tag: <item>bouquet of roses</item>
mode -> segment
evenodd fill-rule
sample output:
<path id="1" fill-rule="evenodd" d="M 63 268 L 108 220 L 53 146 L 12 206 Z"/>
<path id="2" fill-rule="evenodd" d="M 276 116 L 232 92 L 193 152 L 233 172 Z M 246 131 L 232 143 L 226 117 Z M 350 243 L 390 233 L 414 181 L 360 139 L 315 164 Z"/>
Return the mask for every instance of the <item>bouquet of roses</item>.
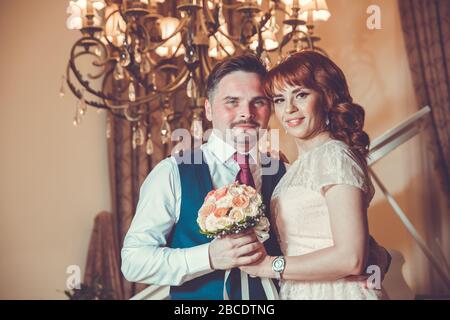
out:
<path id="1" fill-rule="evenodd" d="M 264 214 L 265 209 L 261 196 L 253 187 L 235 182 L 234 183 L 208 193 L 203 204 L 198 213 L 197 222 L 200 228 L 200 232 L 210 238 L 219 238 L 225 235 L 241 233 L 250 228 L 254 228 L 256 234 L 260 242 L 266 241 L 269 237 L 270 222 Z M 278 299 L 278 294 L 276 289 L 270 279 L 265 278 L 261 278 L 261 283 L 268 299 Z M 245 272 L 241 271 L 241 295 L 243 300 L 249 300 L 249 293 L 248 276 Z M 226 270 L 224 278 L 223 295 L 225 300 L 229 300 L 226 288 L 226 283 L 230 274 L 230 270 Z"/>
<path id="2" fill-rule="evenodd" d="M 268 238 L 270 224 L 264 213 L 265 208 L 260 194 L 252 187 L 235 182 L 234 183 L 208 193 L 202 206 L 199 211 L 198 215 L 197 222 L 200 227 L 200 232 L 208 237 L 219 237 L 230 234 L 235 234 L 240 233 L 250 228 L 254 227 L 257 235 L 262 242 Z"/>

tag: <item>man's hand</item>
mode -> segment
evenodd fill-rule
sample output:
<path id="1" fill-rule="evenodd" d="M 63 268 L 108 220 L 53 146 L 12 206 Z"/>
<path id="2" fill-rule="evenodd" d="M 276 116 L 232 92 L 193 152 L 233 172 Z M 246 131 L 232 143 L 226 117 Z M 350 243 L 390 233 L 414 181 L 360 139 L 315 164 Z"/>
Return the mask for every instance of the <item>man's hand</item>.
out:
<path id="1" fill-rule="evenodd" d="M 222 238 L 213 240 L 209 247 L 209 256 L 212 269 L 217 270 L 225 270 L 258 262 L 265 254 L 265 250 L 263 244 L 258 239 L 253 229 L 244 233 L 233 235 L 228 235 Z"/>
<path id="2" fill-rule="evenodd" d="M 378 244 L 372 236 L 370 236 L 369 241 L 369 254 L 367 263 L 366 268 L 372 265 L 379 266 L 381 274 L 380 275 L 381 281 L 383 281 L 385 276 L 389 269 L 391 262 L 391 257 L 387 250 L 383 247 Z M 368 288 L 368 283 L 367 281 L 371 274 L 364 274 L 360 275 L 351 276 L 344 278 L 348 281 L 355 281 L 359 282 L 363 287 Z"/>

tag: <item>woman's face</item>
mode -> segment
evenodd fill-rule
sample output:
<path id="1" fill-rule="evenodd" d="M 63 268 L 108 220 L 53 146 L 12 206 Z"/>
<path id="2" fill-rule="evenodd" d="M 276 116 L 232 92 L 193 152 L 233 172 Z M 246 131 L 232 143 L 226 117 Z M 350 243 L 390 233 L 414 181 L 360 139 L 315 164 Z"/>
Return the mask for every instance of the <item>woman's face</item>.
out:
<path id="1" fill-rule="evenodd" d="M 300 86 L 286 86 L 283 91 L 275 90 L 273 100 L 275 114 L 278 119 L 289 135 L 299 139 L 310 139 L 325 128 L 325 118 L 323 108 L 321 104 L 320 94 L 316 91 Z"/>

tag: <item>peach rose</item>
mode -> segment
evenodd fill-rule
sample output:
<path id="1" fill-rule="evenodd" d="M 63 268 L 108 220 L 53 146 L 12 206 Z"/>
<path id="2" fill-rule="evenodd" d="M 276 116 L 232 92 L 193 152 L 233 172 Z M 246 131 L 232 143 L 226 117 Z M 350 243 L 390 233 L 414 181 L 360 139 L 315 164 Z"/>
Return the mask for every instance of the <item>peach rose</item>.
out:
<path id="1" fill-rule="evenodd" d="M 200 216 L 206 217 L 212 213 L 216 208 L 215 204 L 214 203 L 210 203 L 205 205 L 200 209 Z"/>
<path id="2" fill-rule="evenodd" d="M 232 201 L 233 206 L 242 208 L 246 208 L 249 204 L 249 199 L 247 196 L 243 195 L 238 195 L 234 197 Z"/>
<path id="3" fill-rule="evenodd" d="M 245 188 L 245 192 L 249 195 L 251 196 L 255 194 L 256 192 L 256 190 L 252 187 L 246 185 Z"/>
<path id="4" fill-rule="evenodd" d="M 226 216 L 226 213 L 227 215 L 229 209 L 227 208 L 217 208 L 214 212 L 214 214 L 217 218 Z"/>
<path id="5" fill-rule="evenodd" d="M 230 218 L 234 220 L 232 221 L 236 221 L 238 222 L 244 219 L 245 216 L 243 212 L 239 209 L 233 209 L 230 213 Z"/>
<path id="6" fill-rule="evenodd" d="M 210 191 L 206 196 L 205 199 L 206 202 L 215 192 L 215 190 Z"/>
<path id="7" fill-rule="evenodd" d="M 197 219 L 197 223 L 198 223 L 201 229 L 201 230 L 206 231 L 206 227 L 205 223 L 206 221 L 206 217 L 202 216 Z"/>
<path id="8" fill-rule="evenodd" d="M 218 200 L 222 198 L 226 195 L 228 190 L 227 189 L 225 186 L 224 188 L 223 188 L 216 190 L 215 194 L 216 200 Z"/>

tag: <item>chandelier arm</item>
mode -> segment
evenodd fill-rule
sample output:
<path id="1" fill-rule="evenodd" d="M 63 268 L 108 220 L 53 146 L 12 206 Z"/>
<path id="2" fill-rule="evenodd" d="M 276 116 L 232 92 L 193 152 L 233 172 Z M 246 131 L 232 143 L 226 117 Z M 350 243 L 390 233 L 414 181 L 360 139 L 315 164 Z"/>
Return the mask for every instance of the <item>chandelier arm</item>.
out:
<path id="1" fill-rule="evenodd" d="M 157 98 L 161 95 L 172 93 L 178 90 L 186 81 L 189 75 L 188 68 L 184 67 L 178 77 L 174 81 L 170 83 L 165 87 L 161 89 L 155 90 L 133 102 L 129 101 L 125 101 L 117 100 L 123 103 L 124 102 L 132 106 L 147 103 Z"/>
<path id="2" fill-rule="evenodd" d="M 208 8 L 208 0 L 202 0 L 202 6 L 204 15 L 214 24 L 216 24 L 216 20 L 214 18 L 212 14 Z M 209 29 L 204 29 L 207 30 Z"/>
<path id="3" fill-rule="evenodd" d="M 238 46 L 241 50 L 245 50 L 247 48 L 240 42 L 238 37 L 234 37 L 230 36 L 224 32 L 219 28 L 218 31 L 219 32 L 224 36 L 230 40 L 234 45 Z"/>
<path id="4" fill-rule="evenodd" d="M 95 80 L 100 78 L 101 76 L 106 74 L 107 70 L 107 67 L 105 66 L 102 71 L 101 71 L 97 74 L 91 75 L 93 74 L 89 73 L 87 75 L 91 80 Z M 113 58 L 112 60 L 114 60 Z"/>
<path id="5" fill-rule="evenodd" d="M 231 54 L 229 53 L 228 52 L 221 42 L 218 39 L 215 33 L 212 36 L 214 37 L 216 41 L 219 45 L 222 50 L 226 53 L 228 57 L 231 57 Z"/>
<path id="6" fill-rule="evenodd" d="M 109 108 L 112 109 L 120 110 L 128 107 L 127 105 L 123 105 L 123 104 L 116 106 L 110 104 L 109 101 L 118 103 L 119 101 L 116 99 L 108 99 L 104 98 L 103 100 L 105 105 Z M 111 69 L 106 72 L 105 71 L 105 76 L 102 83 L 102 92 L 106 92 L 106 88 L 109 78 L 112 76 L 113 70 L 115 68 L 111 68 Z M 122 94 L 125 91 L 126 87 L 125 85 L 122 90 L 118 90 L 118 92 Z"/>
<path id="7" fill-rule="evenodd" d="M 177 53 L 183 44 L 181 40 L 176 49 L 171 56 L 172 57 L 167 58 L 170 60 L 175 59 Z"/>
<path id="8" fill-rule="evenodd" d="M 82 37 L 74 44 L 71 50 L 70 57 L 67 70 L 67 77 L 69 80 L 70 74 L 70 70 L 72 71 L 76 78 L 79 83 L 90 93 L 94 95 L 99 98 L 103 99 L 116 100 L 105 94 L 103 92 L 94 90 L 90 85 L 88 80 L 84 80 L 82 75 L 80 71 L 76 68 L 75 60 L 84 55 L 96 55 L 86 49 L 83 51 L 76 53 L 75 51 L 77 47 L 83 46 L 83 42 L 89 40 L 89 42 L 95 42 L 104 48 L 106 48 L 103 43 L 99 40 L 95 38 L 91 37 Z M 79 98 L 81 97 L 81 93 L 75 95 Z M 98 66 L 96 64 L 92 63 L 94 66 Z"/>
<path id="9" fill-rule="evenodd" d="M 99 57 L 96 54 L 89 51 L 84 51 L 76 53 L 75 52 L 74 59 L 76 59 L 80 57 L 80 56 L 87 55 L 91 55 L 97 58 Z M 112 59 L 107 59 L 107 60 L 96 62 L 98 61 L 94 61 L 93 60 L 92 65 L 99 68 L 105 66 L 107 62 L 111 60 Z M 104 73 L 105 75 L 105 70 L 101 70 L 99 74 L 95 75 L 93 75 L 90 73 L 87 74 L 88 77 L 93 80 L 100 78 Z"/>
<path id="10" fill-rule="evenodd" d="M 311 36 L 307 33 L 301 30 L 298 30 L 296 31 L 304 35 L 306 38 L 308 42 L 309 47 L 312 51 L 314 49 L 314 45 L 311 39 Z"/>
<path id="11" fill-rule="evenodd" d="M 161 89 L 154 91 L 154 93 L 159 94 L 166 94 L 171 93 L 175 91 L 184 84 L 189 76 L 189 71 L 185 66 L 177 78 L 166 86 Z M 148 102 L 147 98 L 142 100 L 139 100 L 140 103 Z"/>
<path id="12" fill-rule="evenodd" d="M 81 99 L 82 98 L 82 94 L 81 93 L 75 86 L 70 79 L 69 73 L 68 76 L 66 78 L 66 83 L 69 88 L 73 94 L 74 94 L 77 99 Z M 101 109 L 109 110 L 109 106 L 107 104 L 103 104 L 92 100 L 83 99 L 86 104 L 91 106 L 94 107 Z"/>
<path id="13" fill-rule="evenodd" d="M 112 57 L 107 57 L 107 58 L 101 61 L 93 61 L 92 64 L 97 67 L 102 67 L 109 63 L 114 61 L 115 63 L 116 59 Z"/>
<path id="14" fill-rule="evenodd" d="M 127 89 L 131 81 L 132 76 L 130 74 L 129 70 L 123 67 L 123 71 L 126 79 L 126 83 L 123 87 L 115 89 L 117 90 L 115 91 L 121 94 L 124 93 Z M 111 60 L 115 63 L 109 70 L 105 72 L 104 82 L 105 84 L 109 77 L 113 77 L 113 73 L 117 64 L 121 62 L 117 62 L 115 58 Z M 108 100 L 115 101 L 119 101 L 118 99 L 114 98 L 115 99 L 107 98 Z M 105 92 L 105 87 L 103 87 L 101 92 Z M 122 102 L 126 102 L 126 100 L 119 100 Z"/>
<path id="15" fill-rule="evenodd" d="M 70 70 L 72 71 L 76 78 L 79 84 L 83 86 L 88 92 L 95 96 L 104 100 L 106 99 L 117 102 L 120 104 L 129 103 L 129 101 L 125 100 L 117 99 L 112 96 L 102 93 L 104 92 L 94 90 L 90 85 L 88 81 L 83 79 L 83 77 L 80 72 L 76 67 L 75 63 L 75 59 L 82 55 L 87 54 L 93 54 L 88 51 L 82 52 L 76 54 L 69 59 L 67 74 L 67 80 L 70 76 Z M 77 93 L 75 95 L 79 98 L 81 97 L 81 93 L 80 93 L 75 89 Z M 126 69 L 123 70 L 126 71 Z"/>
<path id="16" fill-rule="evenodd" d="M 259 26 L 258 27 L 259 30 L 263 31 L 264 28 L 269 21 L 272 16 L 271 11 L 267 11 L 269 12 L 264 13 L 259 22 Z M 267 28 L 266 29 L 267 31 Z"/>
<path id="17" fill-rule="evenodd" d="M 106 65 L 116 61 L 114 58 L 107 58 L 107 59 L 101 62 L 99 62 L 93 61 L 92 64 L 97 67 L 104 67 L 104 70 L 102 71 L 97 75 L 91 75 L 89 72 L 88 77 L 91 79 L 97 79 L 101 77 L 102 75 L 106 74 Z"/>
<path id="18" fill-rule="evenodd" d="M 203 70 L 203 79 L 206 79 L 209 75 L 212 69 L 212 67 L 210 63 L 210 59 L 208 59 L 208 48 L 201 48 L 200 56 L 201 66 L 202 66 L 201 73 Z"/>
<path id="19" fill-rule="evenodd" d="M 285 35 L 284 35 L 282 40 L 277 49 L 279 50 L 281 56 L 281 52 L 284 47 L 290 42 L 294 34 L 293 31 L 292 31 Z"/>
<path id="20" fill-rule="evenodd" d="M 86 90 L 90 93 L 100 98 L 106 97 L 105 96 L 102 92 L 98 91 L 95 90 L 90 87 L 89 81 L 83 79 L 81 74 L 76 67 L 72 59 L 70 59 L 69 62 L 67 72 L 67 78 L 69 82 L 70 75 L 70 71 L 72 71 L 79 84 Z M 77 88 L 76 90 L 74 85 L 75 92 L 74 92 L 77 97 L 77 98 L 81 98 L 81 94 Z"/>
<path id="21" fill-rule="evenodd" d="M 124 115 L 127 120 L 131 122 L 136 122 L 140 120 L 142 114 L 137 113 L 139 114 L 135 117 L 132 117 L 129 113 L 130 107 L 123 109 L 123 111 Z"/>

